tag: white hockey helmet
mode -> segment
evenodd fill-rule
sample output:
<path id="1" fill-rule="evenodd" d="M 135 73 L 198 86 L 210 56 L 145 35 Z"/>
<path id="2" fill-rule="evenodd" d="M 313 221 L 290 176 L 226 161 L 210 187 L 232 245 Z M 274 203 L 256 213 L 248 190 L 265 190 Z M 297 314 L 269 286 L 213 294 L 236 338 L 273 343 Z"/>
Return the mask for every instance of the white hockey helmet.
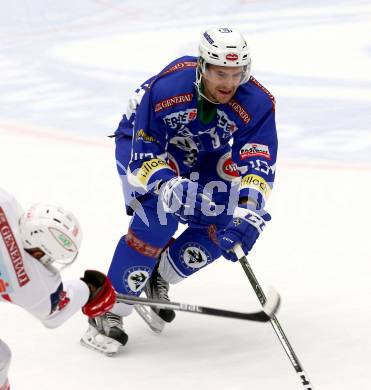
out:
<path id="1" fill-rule="evenodd" d="M 77 256 L 81 244 L 82 236 L 82 232 L 79 223 L 73 214 L 59 206 L 44 204 L 35 204 L 20 218 L 20 230 L 23 243 L 25 249 L 29 249 L 40 248 L 45 254 L 40 260 L 43 264 L 48 265 L 54 262 L 64 267 L 72 263 Z"/>
<path id="2" fill-rule="evenodd" d="M 240 83 L 241 84 L 245 83 L 249 80 L 251 72 L 251 61 L 250 50 L 245 39 L 239 30 L 234 28 L 219 28 L 218 27 L 209 29 L 204 33 L 199 45 L 198 78 L 204 74 L 207 64 L 211 64 L 220 66 L 235 67 L 244 66 L 244 73 Z"/>

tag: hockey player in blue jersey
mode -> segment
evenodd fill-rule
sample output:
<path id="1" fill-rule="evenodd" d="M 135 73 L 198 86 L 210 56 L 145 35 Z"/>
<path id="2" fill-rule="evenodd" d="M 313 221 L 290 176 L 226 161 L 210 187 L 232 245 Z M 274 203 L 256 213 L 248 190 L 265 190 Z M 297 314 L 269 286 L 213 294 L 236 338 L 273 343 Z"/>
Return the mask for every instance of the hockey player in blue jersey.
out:
<path id="1" fill-rule="evenodd" d="M 239 243 L 248 254 L 270 217 L 263 209 L 274 182 L 277 145 L 274 98 L 251 74 L 251 60 L 248 45 L 239 31 L 233 28 L 212 28 L 205 32 L 200 43 L 198 57 L 185 56 L 175 60 L 137 89 L 115 133 L 117 169 L 122 180 L 127 212 L 132 217 L 128 231 L 119 241 L 108 274 L 116 290 L 120 293 L 138 295 L 144 290 L 149 298 L 168 300 L 169 284 L 180 282 L 206 266 L 221 256 L 233 261 L 237 260 L 232 248 Z M 97 350 L 104 351 L 104 346 L 91 337 L 98 330 L 107 337 L 114 336 L 119 328 L 123 333 L 122 317 L 129 315 L 133 307 L 122 303 L 117 303 L 112 310 L 90 326 L 83 339 Z M 161 330 L 165 322 L 170 323 L 176 315 L 172 310 L 139 310 L 139 312 L 155 330 Z M 179 227 L 179 222 L 186 225 L 182 233 L 173 238 Z"/>

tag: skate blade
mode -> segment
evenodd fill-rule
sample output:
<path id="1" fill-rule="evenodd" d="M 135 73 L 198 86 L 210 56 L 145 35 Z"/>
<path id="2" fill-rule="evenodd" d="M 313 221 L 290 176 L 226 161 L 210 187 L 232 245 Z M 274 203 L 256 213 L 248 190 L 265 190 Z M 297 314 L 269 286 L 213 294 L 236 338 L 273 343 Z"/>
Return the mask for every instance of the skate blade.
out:
<path id="1" fill-rule="evenodd" d="M 141 317 L 147 324 L 151 329 L 153 331 L 157 333 L 161 333 L 162 332 L 164 328 L 166 323 L 152 310 L 143 305 L 135 305 L 135 309 L 137 312 Z"/>
<path id="2" fill-rule="evenodd" d="M 105 338 L 104 343 L 102 342 L 96 341 L 95 339 L 91 337 L 87 340 L 82 337 L 80 340 L 80 344 L 85 347 L 90 349 L 101 353 L 109 357 L 115 356 L 121 349 L 122 344 L 115 340 L 114 340 L 102 335 L 99 335 Z M 110 340 L 105 340 L 108 339 Z"/>

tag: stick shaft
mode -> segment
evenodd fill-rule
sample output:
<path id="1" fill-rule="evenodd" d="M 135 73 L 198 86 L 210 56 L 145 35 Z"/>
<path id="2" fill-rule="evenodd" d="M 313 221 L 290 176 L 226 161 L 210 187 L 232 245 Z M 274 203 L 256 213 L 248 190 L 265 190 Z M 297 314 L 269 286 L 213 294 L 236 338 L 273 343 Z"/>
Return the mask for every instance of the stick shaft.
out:
<path id="1" fill-rule="evenodd" d="M 286 336 L 276 316 L 272 314 L 270 321 L 273 328 L 290 361 L 299 377 L 302 384 L 306 390 L 314 390 L 298 358 Z M 235 252 L 244 271 L 257 297 L 263 306 L 266 302 L 266 297 L 242 249 L 239 245 L 236 245 Z"/>

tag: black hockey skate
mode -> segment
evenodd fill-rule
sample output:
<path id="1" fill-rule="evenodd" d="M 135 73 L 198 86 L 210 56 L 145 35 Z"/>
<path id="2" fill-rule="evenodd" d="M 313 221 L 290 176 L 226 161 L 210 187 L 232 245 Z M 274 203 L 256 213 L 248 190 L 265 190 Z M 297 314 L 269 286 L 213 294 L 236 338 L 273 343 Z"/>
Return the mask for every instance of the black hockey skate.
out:
<path id="1" fill-rule="evenodd" d="M 108 312 L 103 315 L 92 319 L 89 319 L 89 323 L 93 321 L 95 322 L 95 326 L 100 333 L 106 335 L 106 336 L 116 340 L 122 344 L 122 346 L 126 344 L 128 340 L 128 336 L 123 329 L 123 324 L 122 317 L 118 315 L 114 314 L 110 312 Z"/>
<path id="2" fill-rule="evenodd" d="M 164 280 L 158 272 L 157 267 L 153 272 L 153 273 L 146 285 L 144 291 L 148 299 L 162 300 L 169 301 L 168 293 L 169 289 L 169 283 Z M 168 323 L 172 322 L 176 316 L 175 311 L 168 309 L 159 309 L 151 308 L 162 320 Z"/>
<path id="3" fill-rule="evenodd" d="M 148 308 L 143 305 L 136 305 L 135 308 L 139 315 L 143 318 L 153 331 L 157 332 L 161 332 L 166 324 L 164 323 L 169 323 L 173 321 L 176 315 L 174 311 L 169 309 L 164 309 Z M 151 277 L 146 284 L 144 291 L 147 297 L 147 298 L 151 299 L 169 301 L 168 293 L 169 289 L 169 283 L 164 280 L 158 272 L 157 267 L 153 272 Z"/>
<path id="4" fill-rule="evenodd" d="M 120 347 L 125 345 L 128 341 L 128 337 L 123 328 L 122 317 L 107 311 L 104 315 L 93 318 L 89 318 L 89 328 L 80 340 L 81 344 L 92 349 L 94 349 L 107 355 L 107 356 L 111 356 L 117 353 Z"/>

